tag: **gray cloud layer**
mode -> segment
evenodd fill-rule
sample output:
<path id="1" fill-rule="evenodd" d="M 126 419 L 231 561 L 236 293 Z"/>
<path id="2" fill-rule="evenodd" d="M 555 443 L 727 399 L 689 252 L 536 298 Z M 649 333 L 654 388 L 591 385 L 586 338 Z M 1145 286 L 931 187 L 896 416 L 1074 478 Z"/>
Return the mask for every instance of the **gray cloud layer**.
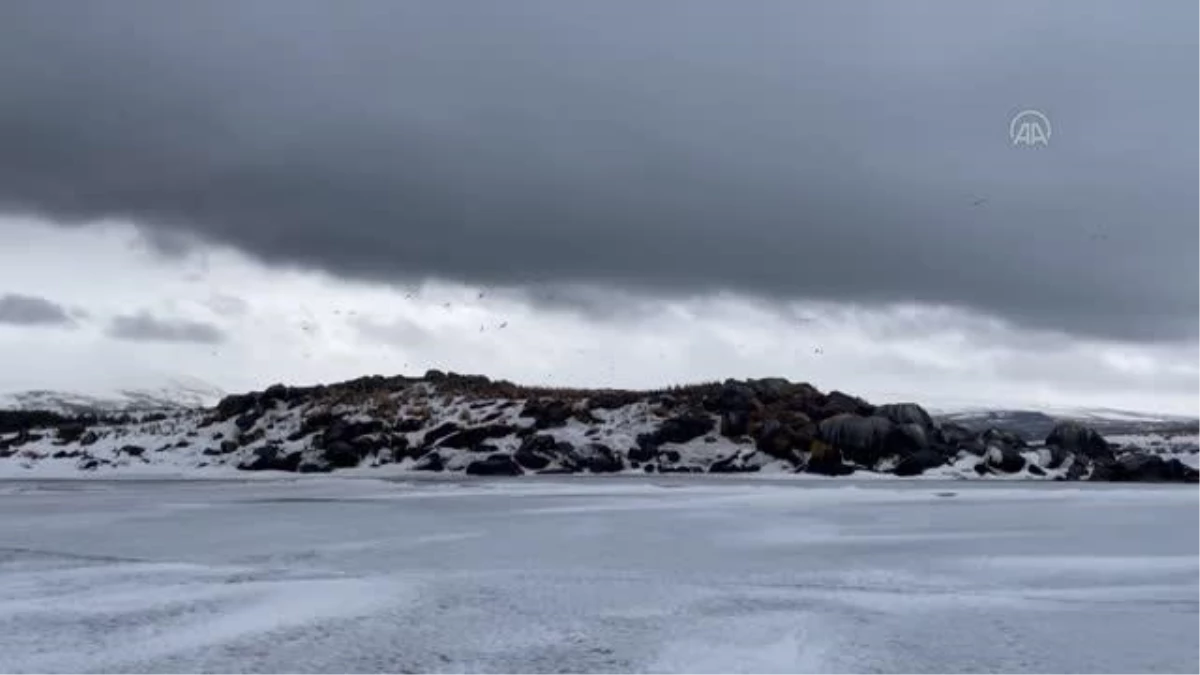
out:
<path id="1" fill-rule="evenodd" d="M 109 327 L 108 334 L 114 338 L 133 341 L 182 342 L 205 344 L 216 344 L 224 341 L 226 335 L 217 327 L 207 323 L 181 319 L 172 319 L 155 317 L 147 312 L 143 312 L 133 315 L 116 316 Z"/>
<path id="2" fill-rule="evenodd" d="M 106 216 L 132 217 L 172 248 L 191 237 L 232 244 L 269 262 L 315 266 L 343 275 L 389 280 L 431 275 L 496 284 L 599 283 L 670 293 L 728 288 L 769 297 L 864 302 L 907 300 L 968 306 L 1027 325 L 1107 337 L 1155 339 L 1193 337 L 1197 329 L 1197 8 L 1194 2 L 713 2 L 497 3 L 266 1 L 239 3 L 58 3 L 6 0 L 0 14 L 0 206 L 75 222 Z M 1056 128 L 1047 148 L 1013 148 L 1007 138 L 1009 117 L 1026 106 L 1046 112 Z"/>
<path id="3" fill-rule="evenodd" d="M 27 326 L 50 325 L 69 326 L 75 323 L 67 309 L 60 305 L 44 298 L 20 294 L 8 293 L 0 296 L 0 324 Z"/>

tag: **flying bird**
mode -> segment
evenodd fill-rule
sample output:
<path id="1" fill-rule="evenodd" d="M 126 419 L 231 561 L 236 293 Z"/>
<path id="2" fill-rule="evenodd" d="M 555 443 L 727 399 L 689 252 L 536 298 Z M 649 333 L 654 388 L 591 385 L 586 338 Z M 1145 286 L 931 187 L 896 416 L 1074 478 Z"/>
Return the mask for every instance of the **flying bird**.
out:
<path id="1" fill-rule="evenodd" d="M 988 202 L 988 198 L 975 198 L 972 202 L 972 207 L 978 207 L 983 205 Z"/>

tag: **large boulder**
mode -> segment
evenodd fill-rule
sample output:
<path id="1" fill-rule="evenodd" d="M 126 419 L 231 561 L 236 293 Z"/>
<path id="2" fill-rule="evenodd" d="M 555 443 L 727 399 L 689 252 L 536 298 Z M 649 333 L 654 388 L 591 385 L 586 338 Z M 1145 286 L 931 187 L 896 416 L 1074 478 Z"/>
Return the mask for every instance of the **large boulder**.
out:
<path id="1" fill-rule="evenodd" d="M 237 469 L 251 471 L 273 470 L 295 472 L 300 466 L 302 454 L 298 451 L 283 453 L 279 447 L 268 445 L 255 450 L 250 458 L 238 465 Z"/>
<path id="2" fill-rule="evenodd" d="M 252 392 L 247 394 L 233 395 L 227 396 L 221 399 L 218 403 L 215 410 L 215 416 L 218 421 L 223 421 L 235 416 L 253 412 L 257 410 L 259 406 L 258 401 L 258 396 Z"/>
<path id="3" fill-rule="evenodd" d="M 322 451 L 323 457 L 329 465 L 335 468 L 349 468 L 358 466 L 358 465 L 365 455 L 348 441 L 338 440 L 327 444 Z"/>
<path id="4" fill-rule="evenodd" d="M 854 468 L 844 463 L 841 451 L 834 445 L 819 439 L 811 440 L 809 451 L 809 458 L 804 470 L 809 473 L 832 476 L 839 476 L 848 475 L 854 472 Z"/>
<path id="5" fill-rule="evenodd" d="M 566 402 L 558 399 L 548 398 L 528 400 L 520 413 L 520 417 L 528 417 L 534 419 L 534 426 L 538 429 L 544 429 L 564 426 L 573 415 L 573 407 Z"/>
<path id="6" fill-rule="evenodd" d="M 436 450 L 425 454 L 412 469 L 418 471 L 441 472 L 445 469 L 445 461 Z"/>
<path id="7" fill-rule="evenodd" d="M 1128 453 L 1115 460 L 1102 459 L 1097 461 L 1089 478 L 1090 481 L 1135 482 L 1176 482 L 1197 483 L 1200 473 L 1176 459 L 1165 460 L 1159 455 L 1139 453 Z"/>
<path id="8" fill-rule="evenodd" d="M 546 435 L 534 435 L 525 439 L 514 455 L 514 459 L 520 466 L 534 471 L 545 469 L 554 461 L 558 459 L 557 442 L 553 437 Z"/>
<path id="9" fill-rule="evenodd" d="M 445 447 L 474 450 L 485 444 L 487 440 L 506 437 L 513 434 L 517 431 L 517 427 L 503 424 L 496 424 L 463 428 L 453 432 L 441 439 L 438 445 Z"/>
<path id="10" fill-rule="evenodd" d="M 336 442 L 345 442 L 350 443 L 363 436 L 380 434 L 384 429 L 384 423 L 380 420 L 374 419 L 363 421 L 349 421 L 342 419 L 337 419 L 322 433 L 318 445 L 324 447 Z"/>
<path id="11" fill-rule="evenodd" d="M 819 421 L 840 415 L 870 416 L 875 408 L 862 399 L 854 397 L 839 391 L 833 391 L 815 402 L 807 411 L 812 418 Z"/>
<path id="12" fill-rule="evenodd" d="M 898 476 L 917 476 L 928 470 L 945 464 L 945 456 L 931 449 L 922 449 L 902 458 L 892 472 Z"/>
<path id="13" fill-rule="evenodd" d="M 722 413 L 728 412 L 747 413 L 762 406 L 761 402 L 757 398 L 755 390 L 748 384 L 732 380 L 727 380 L 716 393 L 706 398 L 704 404 L 707 409 L 713 412 Z"/>
<path id="14" fill-rule="evenodd" d="M 754 435 L 755 446 L 757 450 L 769 456 L 779 459 L 783 459 L 795 464 L 800 462 L 800 453 L 807 444 L 806 439 L 799 436 L 790 428 L 786 426 L 777 419 L 770 419 L 760 424 Z"/>
<path id="15" fill-rule="evenodd" d="M 749 431 L 750 416 L 748 412 L 744 411 L 726 411 L 721 413 L 721 418 L 719 432 L 721 435 L 729 438 L 738 438 L 747 435 Z"/>
<path id="16" fill-rule="evenodd" d="M 759 466 L 746 463 L 745 459 L 735 452 L 733 455 L 714 461 L 708 468 L 708 473 L 750 473 L 759 471 Z"/>
<path id="17" fill-rule="evenodd" d="M 1099 432 L 1077 422 L 1068 421 L 1058 423 L 1051 431 L 1045 441 L 1045 446 L 1056 446 L 1068 451 L 1085 456 L 1091 459 L 1107 459 L 1112 458 L 1113 454 L 1111 447 Z"/>
<path id="18" fill-rule="evenodd" d="M 589 443 L 574 453 L 574 462 L 578 468 L 594 473 L 613 473 L 621 471 L 626 467 L 621 457 L 606 445 L 598 443 Z"/>
<path id="19" fill-rule="evenodd" d="M 691 411 L 671 417 L 663 421 L 654 433 L 656 443 L 685 443 L 709 433 L 715 428 L 716 424 L 713 418 L 708 414 L 701 411 Z"/>
<path id="20" fill-rule="evenodd" d="M 1008 446 L 996 444 L 989 447 L 984 457 L 984 463 L 990 469 L 1006 473 L 1016 473 L 1025 468 L 1026 460 L 1017 449 Z"/>
<path id="21" fill-rule="evenodd" d="M 932 417 L 919 405 L 915 403 L 894 403 L 881 405 L 876 407 L 873 414 L 886 418 L 898 425 L 913 424 L 925 429 L 931 429 L 935 426 Z"/>
<path id="22" fill-rule="evenodd" d="M 511 456 L 501 453 L 495 453 L 483 459 L 470 462 L 465 469 L 466 475 L 487 476 L 521 476 L 524 472 Z"/>
<path id="23" fill-rule="evenodd" d="M 851 414 L 840 414 L 821 421 L 818 426 L 818 439 L 839 448 L 844 458 L 863 466 L 872 467 L 882 458 L 887 455 L 887 444 L 896 426 L 887 418 L 876 416 L 863 417 Z"/>
<path id="24" fill-rule="evenodd" d="M 441 440 L 459 430 L 460 426 L 456 423 L 452 421 L 448 421 L 442 423 L 425 433 L 422 438 L 422 445 L 431 447 Z"/>
<path id="25" fill-rule="evenodd" d="M 951 423 L 943 423 L 937 431 L 938 441 L 952 448 L 956 451 L 962 448 L 976 437 L 976 433 L 964 426 Z"/>
<path id="26" fill-rule="evenodd" d="M 1052 470 L 1060 468 L 1073 454 L 1067 450 L 1056 445 L 1054 446 L 1046 446 L 1038 450 L 1040 463 L 1046 468 Z"/>

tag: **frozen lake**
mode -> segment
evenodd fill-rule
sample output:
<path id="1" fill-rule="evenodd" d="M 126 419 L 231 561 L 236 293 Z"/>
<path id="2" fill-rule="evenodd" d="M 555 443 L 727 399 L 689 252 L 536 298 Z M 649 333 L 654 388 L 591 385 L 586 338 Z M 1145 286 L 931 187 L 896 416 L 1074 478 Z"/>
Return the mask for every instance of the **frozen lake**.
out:
<path id="1" fill-rule="evenodd" d="M 695 478 L 397 482 L 320 477 L 272 481 L 0 481 L 0 671 L 537 672 L 541 671 L 798 672 L 869 671 L 1011 672 L 1198 672 L 1198 491 L 1193 487 L 986 483 L 716 480 Z"/>

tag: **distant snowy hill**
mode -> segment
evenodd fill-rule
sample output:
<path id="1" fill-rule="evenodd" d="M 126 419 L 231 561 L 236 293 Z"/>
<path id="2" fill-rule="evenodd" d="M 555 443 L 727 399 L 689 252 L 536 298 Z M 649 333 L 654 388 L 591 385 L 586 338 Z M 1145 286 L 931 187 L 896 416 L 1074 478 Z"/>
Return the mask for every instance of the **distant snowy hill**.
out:
<path id="1" fill-rule="evenodd" d="M 168 411 L 204 408 L 212 406 L 226 394 L 222 390 L 199 381 L 173 380 L 160 387 L 154 388 L 123 389 L 110 392 L 96 393 L 86 393 L 51 390 L 33 390 L 0 394 L 0 410 L 44 410 L 66 415 Z"/>
<path id="2" fill-rule="evenodd" d="M 1134 436 L 1150 434 L 1167 435 L 1196 434 L 1200 429 L 1200 420 L 1194 417 L 1129 411 L 1105 408 L 1057 408 L 1043 407 L 1038 409 L 1002 409 L 972 408 L 931 410 L 931 414 L 939 421 L 961 425 L 974 431 L 996 428 L 1016 433 L 1028 440 L 1042 439 L 1061 421 L 1076 421 L 1087 425 L 1106 435 L 1125 435 Z"/>

